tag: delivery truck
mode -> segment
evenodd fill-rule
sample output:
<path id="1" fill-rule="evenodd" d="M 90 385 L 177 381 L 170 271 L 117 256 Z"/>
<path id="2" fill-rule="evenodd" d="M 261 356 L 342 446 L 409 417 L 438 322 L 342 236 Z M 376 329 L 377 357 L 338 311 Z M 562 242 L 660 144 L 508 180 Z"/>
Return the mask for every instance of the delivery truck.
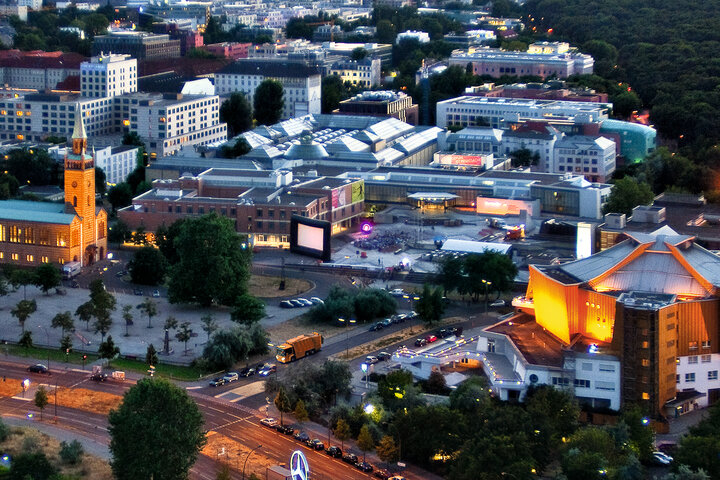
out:
<path id="1" fill-rule="evenodd" d="M 68 262 L 62 266 L 62 279 L 71 279 L 80 274 L 81 272 L 81 266 L 80 262 L 75 261 L 71 262 Z"/>
<path id="2" fill-rule="evenodd" d="M 320 351 L 323 341 L 323 336 L 316 332 L 310 334 L 305 334 L 288 340 L 277 347 L 276 359 L 282 363 L 289 363 Z"/>

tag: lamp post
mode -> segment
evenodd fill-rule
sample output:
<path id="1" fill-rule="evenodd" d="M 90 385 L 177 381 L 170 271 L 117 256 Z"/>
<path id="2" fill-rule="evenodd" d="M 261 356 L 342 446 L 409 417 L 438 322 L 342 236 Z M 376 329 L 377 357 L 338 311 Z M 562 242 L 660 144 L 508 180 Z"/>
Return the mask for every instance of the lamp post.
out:
<path id="1" fill-rule="evenodd" d="M 45 331 L 47 339 L 48 355 L 48 362 L 47 360 L 48 366 L 48 374 L 50 374 L 50 346 L 49 333 L 46 327 L 42 326 L 43 325 L 38 325 L 38 327 L 43 329 Z"/>
<path id="2" fill-rule="evenodd" d="M 358 322 L 354 319 L 350 319 L 348 320 L 341 318 L 337 318 L 339 319 L 337 320 L 345 325 L 346 333 L 346 360 L 350 359 L 349 358 L 349 324 L 354 324 Z"/>
<path id="3" fill-rule="evenodd" d="M 493 284 L 492 283 L 491 281 L 488 281 L 482 278 L 482 282 L 485 286 L 485 316 L 487 316 L 488 312 L 488 287 Z"/>
<path id="4" fill-rule="evenodd" d="M 249 459 L 250 455 L 256 450 L 262 447 L 262 445 L 259 445 L 254 448 L 250 450 L 250 451 L 247 455 L 245 461 L 243 465 L 242 474 L 242 479 L 244 480 L 245 478 L 245 468 Z"/>

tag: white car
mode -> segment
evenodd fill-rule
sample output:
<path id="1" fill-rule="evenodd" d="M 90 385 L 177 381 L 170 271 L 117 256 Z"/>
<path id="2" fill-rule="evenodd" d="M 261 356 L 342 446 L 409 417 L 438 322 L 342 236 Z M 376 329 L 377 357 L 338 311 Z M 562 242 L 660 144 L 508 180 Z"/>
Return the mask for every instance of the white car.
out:
<path id="1" fill-rule="evenodd" d="M 504 307 L 506 304 L 504 300 L 497 300 L 490 303 L 491 308 L 492 307 Z"/>
<path id="2" fill-rule="evenodd" d="M 272 428 L 276 427 L 276 426 L 280 424 L 278 420 L 271 417 L 267 417 L 260 420 L 260 423 L 265 426 Z"/>
<path id="3" fill-rule="evenodd" d="M 365 364 L 366 363 L 370 365 L 372 365 L 378 363 L 379 361 L 378 357 L 374 356 L 368 356 L 367 355 Z"/>
<path id="4" fill-rule="evenodd" d="M 662 465 L 670 465 L 673 461 L 673 457 L 670 456 L 664 453 L 659 451 L 655 451 L 654 453 L 653 451 L 653 458 L 657 464 Z"/>
<path id="5" fill-rule="evenodd" d="M 224 379 L 226 383 L 230 383 L 239 379 L 239 376 L 237 372 L 229 372 L 222 378 Z"/>
<path id="6" fill-rule="evenodd" d="M 398 288 L 390 291 L 390 295 L 394 297 L 401 297 L 406 294 L 405 293 L 404 290 Z"/>

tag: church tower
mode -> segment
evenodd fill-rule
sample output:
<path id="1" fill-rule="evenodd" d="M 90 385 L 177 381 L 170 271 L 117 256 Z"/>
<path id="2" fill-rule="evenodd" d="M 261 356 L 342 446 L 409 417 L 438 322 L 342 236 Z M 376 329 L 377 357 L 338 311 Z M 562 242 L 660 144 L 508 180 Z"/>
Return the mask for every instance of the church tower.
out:
<path id="1" fill-rule="evenodd" d="M 94 262 L 97 237 L 96 226 L 95 178 L 94 158 L 87 154 L 87 137 L 79 103 L 75 109 L 75 122 L 72 137 L 72 153 L 66 155 L 64 163 L 64 184 L 66 209 L 67 213 L 74 213 L 81 219 L 82 225 L 78 242 L 82 248 L 82 263 L 86 264 Z"/>

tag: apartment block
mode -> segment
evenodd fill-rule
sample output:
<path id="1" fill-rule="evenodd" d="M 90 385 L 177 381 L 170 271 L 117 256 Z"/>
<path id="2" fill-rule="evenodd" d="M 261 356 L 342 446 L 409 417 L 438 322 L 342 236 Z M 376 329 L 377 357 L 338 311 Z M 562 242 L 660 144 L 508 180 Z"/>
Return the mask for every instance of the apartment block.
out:
<path id="1" fill-rule="evenodd" d="M 132 93 L 137 91 L 137 60 L 127 55 L 113 54 L 93 56 L 89 62 L 83 62 L 80 69 L 81 77 L 81 96 L 88 98 L 97 98 L 112 97 L 126 93 Z"/>
<path id="2" fill-rule="evenodd" d="M 334 63 L 330 68 L 329 74 L 339 76 L 344 83 L 348 82 L 355 86 L 365 87 L 370 88 L 381 83 L 381 60 L 378 58 L 365 58 L 361 60 L 346 60 Z"/>
<path id="3" fill-rule="evenodd" d="M 181 52 L 180 45 L 180 40 L 171 39 L 169 35 L 165 34 L 154 34 L 146 32 L 130 31 L 116 31 L 103 35 L 95 36 L 92 46 L 92 55 L 98 55 L 110 52 L 117 54 L 126 54 L 139 60 L 144 60 L 170 58 L 180 57 Z"/>

